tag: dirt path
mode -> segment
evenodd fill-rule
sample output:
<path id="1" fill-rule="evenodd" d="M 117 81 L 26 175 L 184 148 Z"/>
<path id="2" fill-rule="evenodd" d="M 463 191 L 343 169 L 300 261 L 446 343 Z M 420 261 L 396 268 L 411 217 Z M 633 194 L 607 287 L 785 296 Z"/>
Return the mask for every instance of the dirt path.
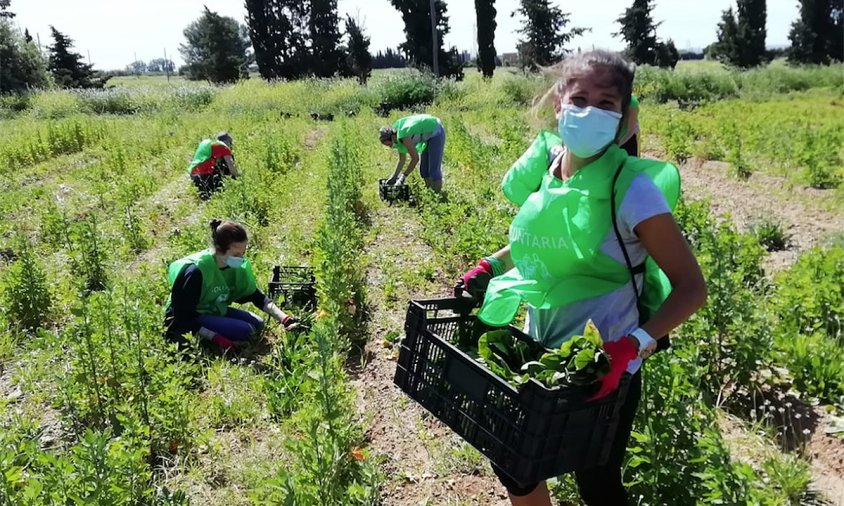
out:
<path id="1" fill-rule="evenodd" d="M 806 452 L 811 461 L 811 472 L 813 476 L 813 487 L 821 493 L 829 501 L 832 506 L 844 506 L 844 439 L 835 435 L 826 433 L 826 429 L 832 426 L 835 422 L 832 416 L 822 410 L 816 408 L 815 412 L 818 417 L 816 428 L 811 435 L 807 445 Z"/>
<path id="2" fill-rule="evenodd" d="M 425 287 L 402 281 L 416 274 L 426 259 L 432 258 L 432 251 L 419 237 L 419 224 L 412 209 L 378 207 L 372 214 L 374 238 L 367 248 L 369 263 L 367 275 L 369 304 L 372 308 L 371 337 L 366 347 L 367 362 L 352 381 L 357 391 L 362 412 L 372 417 L 366 422 L 371 448 L 385 459 L 381 467 L 386 477 L 383 492 L 383 505 L 432 505 L 447 504 L 504 506 L 509 504 L 503 489 L 491 474 L 485 459 L 476 455 L 466 457 L 464 445 L 458 437 L 403 394 L 392 382 L 396 365 L 394 351 L 383 339 L 390 334 L 402 336 L 405 311 L 404 301 L 415 297 L 445 295 L 446 279 L 441 272 L 435 272 Z"/>
<path id="3" fill-rule="evenodd" d="M 792 265 L 802 251 L 821 244 L 837 234 L 844 234 L 844 213 L 833 213 L 811 203 L 830 198 L 832 190 L 817 190 L 812 188 L 798 187 L 790 189 L 783 178 L 756 173 L 751 176 L 748 181 L 740 181 L 728 175 L 728 163 L 693 159 L 680 166 L 685 194 L 694 199 L 707 198 L 710 202 L 714 213 L 720 215 L 729 214 L 740 229 L 745 230 L 766 219 L 781 223 L 784 229 L 791 235 L 792 247 L 785 251 L 772 253 L 767 265 L 776 270 Z"/>

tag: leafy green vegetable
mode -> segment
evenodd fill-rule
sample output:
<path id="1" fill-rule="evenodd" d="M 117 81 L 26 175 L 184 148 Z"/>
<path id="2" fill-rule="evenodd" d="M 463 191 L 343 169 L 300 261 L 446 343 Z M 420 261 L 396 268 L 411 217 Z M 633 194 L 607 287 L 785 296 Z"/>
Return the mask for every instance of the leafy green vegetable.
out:
<path id="1" fill-rule="evenodd" d="M 486 332 L 478 340 L 478 360 L 485 365 L 494 373 L 516 386 L 522 385 L 533 378 L 550 388 L 592 384 L 609 371 L 609 360 L 603 349 L 603 342 L 596 326 L 589 320 L 582 336 L 574 336 L 555 350 L 544 350 L 538 345 L 532 345 L 513 336 L 507 328 Z"/>

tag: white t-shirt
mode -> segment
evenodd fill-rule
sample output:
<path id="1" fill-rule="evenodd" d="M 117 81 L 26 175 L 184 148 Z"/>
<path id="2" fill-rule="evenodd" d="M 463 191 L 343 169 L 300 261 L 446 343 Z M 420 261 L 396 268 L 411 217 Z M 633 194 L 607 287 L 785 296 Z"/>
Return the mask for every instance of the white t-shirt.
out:
<path id="1" fill-rule="evenodd" d="M 592 319 L 606 342 L 613 341 L 627 335 L 639 326 L 639 316 L 635 296 L 630 282 L 616 290 L 595 298 L 578 301 L 560 308 L 548 309 L 529 308 L 525 329 L 530 336 L 550 347 L 557 347 L 573 336 L 581 334 L 588 320 Z M 645 261 L 648 253 L 633 230 L 642 222 L 657 215 L 671 212 L 665 197 L 648 176 L 643 174 L 634 178 L 620 205 L 617 216 L 618 226 L 632 265 L 637 266 Z M 614 231 L 611 227 L 600 248 L 601 252 L 627 266 Z M 642 363 L 640 358 L 629 363 L 628 372 L 635 373 Z M 643 275 L 637 274 L 635 280 L 641 294 L 643 285 Z"/>
<path id="2" fill-rule="evenodd" d="M 442 124 L 439 122 L 437 128 L 430 132 L 413 134 L 408 137 L 413 145 L 417 145 L 423 142 L 427 142 L 432 138 L 436 136 L 441 134 L 444 130 Z M 402 141 L 405 139 L 401 139 Z"/>

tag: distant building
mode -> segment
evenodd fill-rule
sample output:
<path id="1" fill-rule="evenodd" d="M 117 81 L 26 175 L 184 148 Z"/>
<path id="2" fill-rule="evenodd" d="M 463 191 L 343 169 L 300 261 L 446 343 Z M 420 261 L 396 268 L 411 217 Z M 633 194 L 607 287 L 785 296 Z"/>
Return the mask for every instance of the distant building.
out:
<path id="1" fill-rule="evenodd" d="M 513 52 L 511 53 L 504 53 L 501 55 L 499 57 L 503 65 L 517 65 L 519 62 L 519 56 L 517 52 Z"/>

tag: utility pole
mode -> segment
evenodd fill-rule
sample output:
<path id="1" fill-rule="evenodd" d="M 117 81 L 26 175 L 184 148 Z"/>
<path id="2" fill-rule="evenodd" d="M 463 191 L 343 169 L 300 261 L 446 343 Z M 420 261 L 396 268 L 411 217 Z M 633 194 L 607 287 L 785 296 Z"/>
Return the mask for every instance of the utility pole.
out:
<path id="1" fill-rule="evenodd" d="M 138 60 L 137 59 L 137 54 L 135 51 L 133 54 L 133 64 L 132 64 L 134 72 L 136 76 L 136 79 L 139 79 L 140 75 L 139 76 L 139 71 L 137 65 Z"/>
<path id="2" fill-rule="evenodd" d="M 169 65 L 169 61 L 167 57 L 166 48 L 163 49 L 164 55 L 164 66 L 167 79 L 167 80 L 169 84 L 170 78 Z"/>
<path id="3" fill-rule="evenodd" d="M 430 0 L 431 23 L 432 31 L 432 40 L 433 46 L 432 50 L 433 60 L 433 71 L 435 76 L 439 77 L 438 47 L 439 47 L 438 40 L 437 25 L 435 5 L 436 0 Z"/>

